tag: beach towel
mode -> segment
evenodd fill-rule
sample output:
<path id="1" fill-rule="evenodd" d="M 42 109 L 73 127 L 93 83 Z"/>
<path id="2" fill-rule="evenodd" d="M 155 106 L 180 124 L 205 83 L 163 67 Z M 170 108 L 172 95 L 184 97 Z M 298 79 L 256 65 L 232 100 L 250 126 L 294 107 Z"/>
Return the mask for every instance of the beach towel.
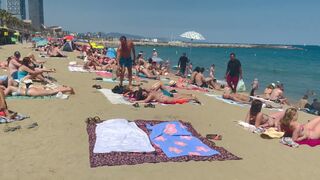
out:
<path id="1" fill-rule="evenodd" d="M 246 104 L 245 104 L 233 101 L 229 99 L 224 99 L 221 95 L 207 94 L 206 94 L 207 96 L 212 97 L 213 97 L 218 100 L 224 102 L 228 104 L 234 105 L 242 107 L 247 107 L 250 105 Z"/>
<path id="2" fill-rule="evenodd" d="M 132 105 L 132 103 L 126 100 L 123 95 L 119 94 L 117 94 L 113 93 L 110 89 L 99 89 L 98 91 L 102 93 L 112 104 L 121 104 Z"/>
<path id="3" fill-rule="evenodd" d="M 108 78 L 112 78 L 112 73 L 111 72 L 99 71 L 101 72 L 96 72 L 96 76 L 97 75 L 101 77 Z"/>
<path id="4" fill-rule="evenodd" d="M 148 137 L 146 133 L 139 128 L 137 126 L 134 122 L 129 122 L 124 119 L 112 119 L 103 122 L 99 124 L 97 124 L 96 129 L 96 140 L 93 152 L 96 153 L 122 152 L 151 152 L 156 151 L 151 144 Z"/>
<path id="5" fill-rule="evenodd" d="M 202 141 L 206 145 L 212 149 L 214 149 L 220 153 L 215 155 L 209 156 L 184 156 L 172 158 L 167 157 L 162 150 L 158 147 L 154 146 L 155 150 L 154 152 L 121 152 L 99 153 L 94 153 L 93 151 L 96 140 L 96 126 L 99 124 L 91 123 L 87 124 L 87 130 L 89 142 L 89 146 L 90 164 L 91 167 L 108 166 L 131 165 L 147 163 L 173 162 L 184 162 L 193 160 L 196 161 L 213 161 L 236 160 L 242 159 L 234 155 L 223 148 L 214 145 L 214 143 L 206 139 L 196 132 L 190 123 L 180 121 L 192 135 Z M 136 125 L 147 134 L 149 134 L 146 125 L 148 124 L 152 126 L 156 125 L 164 121 L 150 120 L 135 120 Z"/>
<path id="6" fill-rule="evenodd" d="M 167 157 L 171 158 L 183 156 L 210 156 L 214 155 L 219 154 L 219 152 L 209 147 L 202 142 L 197 138 L 192 135 L 181 123 L 177 121 L 171 122 L 165 122 L 155 125 L 156 126 L 147 125 L 148 130 L 152 132 L 149 136 L 153 144 L 154 144 L 158 147 L 165 153 Z"/>
<path id="7" fill-rule="evenodd" d="M 116 79 L 107 78 L 103 78 L 102 82 L 103 80 L 103 82 L 112 83 L 120 83 L 120 81 Z M 129 84 L 129 81 L 128 80 L 124 80 L 123 83 L 124 84 Z"/>
<path id="8" fill-rule="evenodd" d="M 320 145 L 320 139 L 306 139 L 304 140 L 296 142 L 300 145 L 309 145 L 310 147 L 314 147 Z"/>
<path id="9" fill-rule="evenodd" d="M 54 99 L 57 97 L 55 96 L 7 96 L 6 99 L 9 100 L 14 100 L 29 99 L 27 100 L 31 99 L 33 100 L 36 99 Z"/>
<path id="10" fill-rule="evenodd" d="M 96 72 L 102 72 L 100 71 L 92 70 L 84 69 L 83 66 L 76 66 L 72 65 L 74 66 L 68 66 L 68 70 L 71 72 L 83 72 L 87 73 Z"/>

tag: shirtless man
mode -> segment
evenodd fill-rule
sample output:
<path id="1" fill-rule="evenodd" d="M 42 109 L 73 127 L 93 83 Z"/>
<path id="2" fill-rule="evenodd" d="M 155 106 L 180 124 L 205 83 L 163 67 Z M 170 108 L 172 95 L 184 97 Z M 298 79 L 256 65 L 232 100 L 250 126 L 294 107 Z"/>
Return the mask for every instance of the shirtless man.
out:
<path id="1" fill-rule="evenodd" d="M 205 70 L 204 68 L 200 68 L 200 72 L 196 74 L 195 79 L 195 84 L 200 87 L 205 88 L 210 88 L 214 89 L 214 85 L 215 86 L 212 78 L 205 78 L 203 74 L 204 70 Z"/>
<path id="2" fill-rule="evenodd" d="M 59 45 L 54 45 L 54 48 L 53 46 L 51 53 L 50 51 L 48 55 L 51 57 L 66 57 L 60 50 L 58 46 Z"/>
<path id="3" fill-rule="evenodd" d="M 284 98 L 283 88 L 283 84 L 277 84 L 275 88 L 275 90 L 274 88 L 270 96 L 270 100 L 276 102 L 276 103 L 287 104 L 287 105 L 289 104 L 286 98 Z"/>
<path id="4" fill-rule="evenodd" d="M 223 95 L 221 96 L 225 99 L 228 99 L 238 102 L 246 104 L 250 104 L 250 97 L 248 95 L 233 93 L 231 91 L 232 89 L 228 87 L 226 87 Z"/>
<path id="5" fill-rule="evenodd" d="M 125 68 L 127 68 L 128 72 L 129 86 L 130 89 L 132 86 L 132 66 L 134 61 L 135 63 L 135 57 L 136 57 L 134 45 L 132 41 L 127 41 L 127 40 L 125 36 L 121 36 L 120 39 L 119 38 L 121 44 L 120 45 L 117 51 L 117 58 L 116 60 L 119 67 L 120 73 L 120 86 L 124 85 L 123 84 L 124 76 L 125 72 Z M 132 51 L 134 60 L 131 57 L 131 51 Z"/>

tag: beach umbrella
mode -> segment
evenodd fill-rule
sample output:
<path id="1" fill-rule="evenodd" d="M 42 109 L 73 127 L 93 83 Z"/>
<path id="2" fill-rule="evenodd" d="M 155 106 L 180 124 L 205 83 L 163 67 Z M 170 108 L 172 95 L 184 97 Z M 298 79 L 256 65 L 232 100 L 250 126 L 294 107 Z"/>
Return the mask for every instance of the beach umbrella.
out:
<path id="1" fill-rule="evenodd" d="M 163 61 L 164 60 L 158 57 L 152 57 L 152 61 L 158 63 L 159 63 Z"/>
<path id="2" fill-rule="evenodd" d="M 193 40 L 205 40 L 204 36 L 197 32 L 193 31 L 188 31 L 180 35 L 180 37 L 186 38 L 191 40 L 191 43 L 192 43 Z M 190 45 L 189 54 L 191 54 L 191 44 Z"/>
<path id="3" fill-rule="evenodd" d="M 205 38 L 200 33 L 193 31 L 190 31 L 186 32 L 180 35 L 180 37 L 186 38 L 192 40 L 190 41 L 197 40 L 205 40 Z"/>
<path id="4" fill-rule="evenodd" d="M 73 37 L 75 36 L 69 35 L 66 36 L 62 39 L 65 39 L 71 41 L 75 38 Z"/>

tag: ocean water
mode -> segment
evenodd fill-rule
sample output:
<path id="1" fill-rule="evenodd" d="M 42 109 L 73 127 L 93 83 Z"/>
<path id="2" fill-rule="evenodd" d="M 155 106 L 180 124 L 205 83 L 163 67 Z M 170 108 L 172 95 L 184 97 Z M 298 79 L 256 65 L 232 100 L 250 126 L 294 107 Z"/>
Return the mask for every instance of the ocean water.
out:
<path id="1" fill-rule="evenodd" d="M 248 90 L 250 90 L 253 79 L 258 77 L 260 86 L 258 93 L 262 93 L 265 87 L 269 84 L 273 82 L 279 81 L 284 84 L 285 94 L 290 100 L 296 101 L 302 97 L 308 91 L 313 91 L 317 94 L 309 97 L 309 102 L 314 98 L 320 98 L 320 46 L 296 46 L 303 49 L 301 50 L 257 48 L 192 48 L 192 49 L 185 47 L 157 47 L 139 46 L 135 48 L 138 54 L 139 51 L 144 51 L 146 57 L 151 57 L 153 47 L 157 49 L 159 57 L 166 60 L 170 60 L 171 65 L 177 65 L 178 60 L 182 53 L 186 52 L 194 67 L 199 66 L 209 69 L 211 64 L 215 64 L 216 68 L 215 69 L 217 79 L 223 79 L 226 69 L 227 63 L 229 59 L 229 54 L 232 52 L 236 53 L 236 57 L 242 62 L 243 77 Z"/>

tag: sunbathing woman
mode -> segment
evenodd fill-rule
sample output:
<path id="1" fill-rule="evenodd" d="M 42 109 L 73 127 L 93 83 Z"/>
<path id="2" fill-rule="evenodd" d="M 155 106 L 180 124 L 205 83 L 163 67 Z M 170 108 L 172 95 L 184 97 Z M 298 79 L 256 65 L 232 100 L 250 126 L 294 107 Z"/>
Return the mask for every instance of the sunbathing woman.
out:
<path id="1" fill-rule="evenodd" d="M 251 104 L 251 107 L 249 111 L 246 116 L 246 122 L 253 125 L 258 128 L 259 127 L 265 128 L 270 127 L 275 127 L 280 130 L 280 128 L 279 124 L 281 117 L 282 119 L 285 113 L 283 112 L 279 112 L 269 115 L 265 114 L 261 112 L 262 106 L 263 105 L 262 101 L 258 100 L 253 100 Z"/>
<path id="2" fill-rule="evenodd" d="M 157 79 L 158 77 L 154 75 L 149 71 L 147 67 L 145 67 L 146 62 L 140 60 L 138 65 L 136 66 L 136 70 L 141 73 L 145 75 L 147 78 L 152 79 Z"/>
<path id="3" fill-rule="evenodd" d="M 242 94 L 232 93 L 231 88 L 227 87 L 226 87 L 224 91 L 224 94 L 222 96 L 224 99 L 228 99 L 238 102 L 246 104 L 249 104 L 250 102 L 250 97 L 248 95 Z"/>
<path id="4" fill-rule="evenodd" d="M 6 96 L 10 95 L 25 96 L 43 96 L 54 95 L 60 92 L 65 93 L 75 94 L 73 88 L 65 86 L 61 86 L 53 89 L 47 88 L 40 86 L 33 86 L 29 84 L 20 83 L 19 86 L 19 87 L 10 86 L 7 88 L 6 88 L 4 92 Z"/>
<path id="5" fill-rule="evenodd" d="M 294 141 L 301 141 L 305 139 L 320 139 L 320 117 L 318 117 L 312 120 L 305 124 L 301 124 L 297 122 L 298 114 L 297 109 L 293 108 L 290 108 L 286 110 L 285 115 L 280 121 L 280 124 L 281 130 L 285 132 L 285 136 L 288 137 L 292 137 L 293 142 Z"/>
<path id="6" fill-rule="evenodd" d="M 32 67 L 32 63 L 29 57 L 24 57 L 21 63 L 21 65 L 18 70 L 18 80 L 27 79 L 37 79 L 43 82 L 51 83 L 47 78 L 46 80 L 42 74 L 42 73 L 47 72 L 55 72 L 55 69 L 48 69 L 50 70 L 44 69 L 34 69 L 34 67 Z"/>

